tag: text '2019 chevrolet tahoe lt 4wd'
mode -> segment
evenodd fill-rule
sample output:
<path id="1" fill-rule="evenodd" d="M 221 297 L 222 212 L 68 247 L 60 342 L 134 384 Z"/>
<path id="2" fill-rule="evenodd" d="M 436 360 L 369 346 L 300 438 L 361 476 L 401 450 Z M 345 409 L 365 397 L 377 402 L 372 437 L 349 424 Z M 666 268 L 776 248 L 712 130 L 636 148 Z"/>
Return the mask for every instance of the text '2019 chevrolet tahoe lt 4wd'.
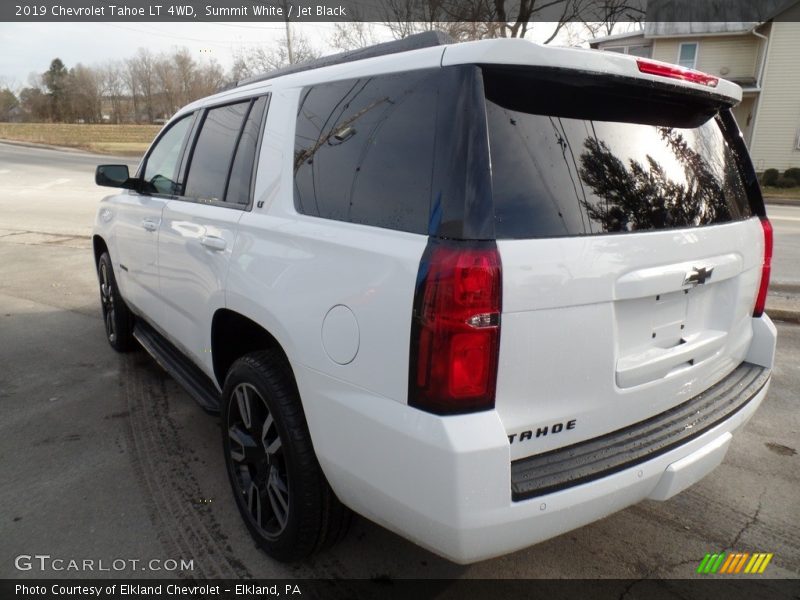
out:
<path id="1" fill-rule="evenodd" d="M 124 166 L 98 166 L 97 183 L 123 188 L 100 204 L 93 237 L 108 341 L 118 350 L 130 349 L 135 337 L 206 409 L 221 411 L 225 459 L 236 502 L 252 535 L 269 554 L 284 561 L 302 558 L 342 534 L 352 510 L 446 557 L 464 563 L 510 552 L 583 525 L 646 498 L 665 500 L 703 477 L 722 461 L 734 432 L 751 417 L 767 393 L 777 332 L 764 312 L 773 238 L 750 160 L 730 111 L 742 95 L 737 85 L 698 72 L 624 55 L 541 46 L 516 39 L 442 45 L 430 37 L 361 53 L 276 73 L 181 108 L 158 136 L 132 178 Z"/>

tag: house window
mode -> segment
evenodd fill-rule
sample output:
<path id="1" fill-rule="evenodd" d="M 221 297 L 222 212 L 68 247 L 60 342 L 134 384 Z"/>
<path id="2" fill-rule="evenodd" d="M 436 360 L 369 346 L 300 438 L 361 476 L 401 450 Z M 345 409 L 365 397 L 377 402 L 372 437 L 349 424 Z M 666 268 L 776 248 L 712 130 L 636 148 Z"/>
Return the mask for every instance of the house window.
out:
<path id="1" fill-rule="evenodd" d="M 652 45 L 632 45 L 627 48 L 627 53 L 639 57 L 650 58 L 652 55 Z"/>
<path id="2" fill-rule="evenodd" d="M 652 45 L 631 45 L 629 46 L 608 46 L 601 49 L 605 51 L 634 55 L 635 56 L 649 58 L 652 54 Z"/>
<path id="3" fill-rule="evenodd" d="M 698 47 L 698 43 L 693 42 L 691 43 L 681 43 L 679 47 L 678 64 L 683 67 L 692 69 L 696 68 Z"/>

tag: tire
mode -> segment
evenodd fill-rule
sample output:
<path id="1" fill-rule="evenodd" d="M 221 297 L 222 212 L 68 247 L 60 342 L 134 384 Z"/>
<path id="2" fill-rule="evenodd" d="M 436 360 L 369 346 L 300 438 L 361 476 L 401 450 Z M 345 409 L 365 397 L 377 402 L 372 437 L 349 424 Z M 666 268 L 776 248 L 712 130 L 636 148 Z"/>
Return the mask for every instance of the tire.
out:
<path id="1" fill-rule="evenodd" d="M 135 348 L 136 343 L 133 334 L 134 317 L 130 310 L 125 303 L 119 291 L 108 252 L 103 252 L 98 261 L 97 267 L 101 301 L 101 309 L 108 342 L 117 352 L 127 352 Z"/>
<path id="2" fill-rule="evenodd" d="M 259 547 L 272 557 L 283 562 L 301 560 L 341 539 L 348 527 L 352 513 L 340 503 L 327 482 L 316 458 L 302 407 L 290 367 L 278 351 L 263 351 L 249 354 L 237 360 L 228 371 L 223 392 L 222 425 L 224 457 L 236 503 L 248 529 Z"/>

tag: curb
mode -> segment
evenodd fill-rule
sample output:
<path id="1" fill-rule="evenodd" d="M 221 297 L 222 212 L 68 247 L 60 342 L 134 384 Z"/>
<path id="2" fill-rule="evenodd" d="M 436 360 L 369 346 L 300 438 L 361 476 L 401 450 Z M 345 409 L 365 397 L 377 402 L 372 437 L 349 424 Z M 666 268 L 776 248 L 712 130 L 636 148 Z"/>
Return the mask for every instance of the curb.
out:
<path id="1" fill-rule="evenodd" d="M 782 283 L 770 282 L 768 292 L 773 294 L 794 295 L 800 295 L 800 283 Z M 800 297 L 796 300 L 800 301 Z"/>
<path id="2" fill-rule="evenodd" d="M 791 206 L 796 207 L 800 207 L 800 198 L 767 197 L 764 200 L 765 204 L 770 205 Z"/>
<path id="3" fill-rule="evenodd" d="M 774 320 L 798 324 L 800 324 L 800 284 L 794 283 L 774 283 L 769 286 L 765 312 Z"/>
<path id="4" fill-rule="evenodd" d="M 766 307 L 765 313 L 774 321 L 785 322 L 795 324 L 800 324 L 800 311 L 795 310 L 779 309 Z"/>

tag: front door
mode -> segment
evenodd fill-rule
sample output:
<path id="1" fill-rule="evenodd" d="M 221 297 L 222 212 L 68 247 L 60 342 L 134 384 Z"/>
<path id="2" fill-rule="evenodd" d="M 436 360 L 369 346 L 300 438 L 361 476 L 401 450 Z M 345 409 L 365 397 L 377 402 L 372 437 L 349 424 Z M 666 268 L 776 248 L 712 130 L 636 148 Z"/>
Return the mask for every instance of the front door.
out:
<path id="1" fill-rule="evenodd" d="M 158 243 L 163 209 L 168 199 L 174 195 L 178 168 L 192 120 L 191 114 L 173 123 L 159 137 L 148 153 L 140 176 L 142 183 L 139 189 L 122 194 L 116 199 L 119 208 L 117 212 L 115 272 L 120 283 L 122 295 L 135 311 L 155 324 L 162 320 L 161 304 L 158 300 L 159 291 L 158 268 Z"/>

